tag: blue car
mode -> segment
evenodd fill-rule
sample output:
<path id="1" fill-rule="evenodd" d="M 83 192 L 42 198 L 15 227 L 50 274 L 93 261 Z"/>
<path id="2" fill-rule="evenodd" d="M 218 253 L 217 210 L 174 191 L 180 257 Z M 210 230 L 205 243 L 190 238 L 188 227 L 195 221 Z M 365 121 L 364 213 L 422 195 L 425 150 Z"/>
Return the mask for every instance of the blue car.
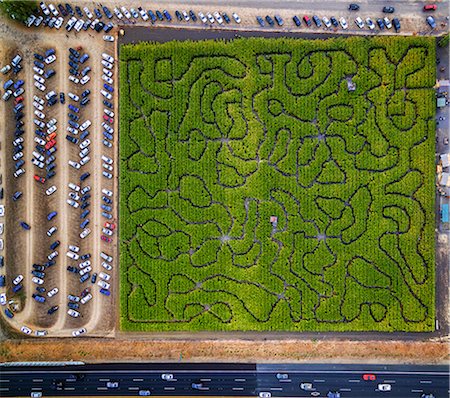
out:
<path id="1" fill-rule="evenodd" d="M 107 296 L 110 296 L 110 291 L 106 289 L 102 289 L 104 288 L 100 289 L 100 293 L 101 293 Z"/>
<path id="2" fill-rule="evenodd" d="M 13 318 L 14 316 L 14 314 L 7 308 L 6 307 L 4 311 L 6 315 L 9 318 Z"/>
<path id="3" fill-rule="evenodd" d="M 27 222 L 21 221 L 20 224 L 22 228 L 26 230 L 30 230 L 31 226 L 26 223 Z"/>
<path id="4" fill-rule="evenodd" d="M 5 275 L 0 275 L 0 287 L 4 287 L 5 285 Z"/>
<path id="5" fill-rule="evenodd" d="M 24 81 L 23 80 L 19 80 L 14 84 L 14 88 L 17 89 L 21 87 L 24 83 Z"/>
<path id="6" fill-rule="evenodd" d="M 49 221 L 53 219 L 57 214 L 57 212 L 55 211 L 51 212 L 47 215 L 47 220 Z"/>
<path id="7" fill-rule="evenodd" d="M 172 20 L 172 18 L 170 14 L 167 10 L 163 10 L 163 13 L 167 20 L 170 21 Z"/>
<path id="8" fill-rule="evenodd" d="M 68 107 L 69 109 L 76 113 L 78 113 L 79 112 L 79 108 L 74 106 L 75 105 L 69 104 Z"/>
<path id="9" fill-rule="evenodd" d="M 150 18 L 152 23 L 156 22 L 157 19 L 155 14 L 150 10 L 149 9 L 148 14 Z"/>
<path id="10" fill-rule="evenodd" d="M 156 14 L 157 16 L 160 21 L 163 21 L 164 20 L 164 16 L 162 14 L 158 9 L 156 12 Z"/>
<path id="11" fill-rule="evenodd" d="M 104 88 L 110 92 L 112 92 L 110 93 L 114 92 L 114 88 L 108 84 L 106 83 L 104 83 Z"/>
<path id="12" fill-rule="evenodd" d="M 23 285 L 21 284 L 14 286 L 13 289 L 12 289 L 14 293 L 16 293 L 22 289 L 23 287 Z"/>
<path id="13" fill-rule="evenodd" d="M 261 18 L 263 17 L 257 16 L 256 18 L 260 26 L 263 27 L 265 26 L 265 23 L 263 19 Z"/>
<path id="14" fill-rule="evenodd" d="M 90 275 L 91 274 L 87 273 L 83 275 L 79 278 L 80 283 L 84 283 L 86 281 L 90 278 Z"/>

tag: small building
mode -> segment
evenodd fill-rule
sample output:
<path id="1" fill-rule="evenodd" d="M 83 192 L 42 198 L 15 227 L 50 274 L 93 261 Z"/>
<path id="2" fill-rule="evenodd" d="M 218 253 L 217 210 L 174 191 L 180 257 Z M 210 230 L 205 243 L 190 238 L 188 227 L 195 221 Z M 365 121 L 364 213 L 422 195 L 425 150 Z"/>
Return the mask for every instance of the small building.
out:
<path id="1" fill-rule="evenodd" d="M 450 187 L 450 173 L 446 172 L 443 172 L 440 179 L 440 185 L 443 186 Z"/>
<path id="2" fill-rule="evenodd" d="M 447 154 L 441 154 L 440 157 L 440 161 L 443 169 L 444 168 L 450 167 L 450 153 L 445 153 Z"/>
<path id="3" fill-rule="evenodd" d="M 349 92 L 352 92 L 356 90 L 356 84 L 353 82 L 351 78 L 348 78 L 347 81 L 347 87 Z"/>
<path id="4" fill-rule="evenodd" d="M 446 105 L 446 98 L 444 97 L 438 97 L 437 100 L 437 107 L 440 108 L 444 108 Z"/>
<path id="5" fill-rule="evenodd" d="M 442 204 L 441 209 L 441 222 L 444 223 L 448 223 L 449 221 L 449 204 Z"/>

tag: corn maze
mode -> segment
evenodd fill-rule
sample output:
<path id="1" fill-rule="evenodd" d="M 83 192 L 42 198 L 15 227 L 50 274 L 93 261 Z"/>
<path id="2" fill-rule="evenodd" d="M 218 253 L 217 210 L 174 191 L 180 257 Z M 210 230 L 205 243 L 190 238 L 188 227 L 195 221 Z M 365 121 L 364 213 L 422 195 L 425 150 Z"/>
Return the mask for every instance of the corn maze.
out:
<path id="1" fill-rule="evenodd" d="M 221 330 L 302 331 L 431 331 L 434 327 L 434 122 L 435 44 L 432 38 L 396 38 L 382 37 L 317 40 L 247 38 L 230 41 L 147 43 L 120 47 L 120 223 L 121 329 L 137 331 Z"/>

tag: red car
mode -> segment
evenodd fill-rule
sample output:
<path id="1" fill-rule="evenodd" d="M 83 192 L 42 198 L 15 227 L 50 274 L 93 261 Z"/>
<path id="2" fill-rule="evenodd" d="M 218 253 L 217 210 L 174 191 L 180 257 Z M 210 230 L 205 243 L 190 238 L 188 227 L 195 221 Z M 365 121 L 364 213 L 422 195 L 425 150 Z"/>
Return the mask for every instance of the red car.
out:
<path id="1" fill-rule="evenodd" d="M 373 374 L 363 374 L 363 380 L 368 381 L 374 381 L 376 380 L 376 376 Z"/>
<path id="2" fill-rule="evenodd" d="M 312 24 L 312 23 L 311 19 L 307 16 L 305 15 L 303 18 L 304 21 L 307 26 L 311 26 Z"/>
<path id="3" fill-rule="evenodd" d="M 46 179 L 43 177 L 39 177 L 38 175 L 34 175 L 34 179 L 39 182 L 41 183 L 45 183 Z"/>
<path id="4" fill-rule="evenodd" d="M 112 241 L 112 239 L 104 235 L 102 235 L 101 238 L 101 240 L 106 241 L 104 242 L 111 243 Z"/>
<path id="5" fill-rule="evenodd" d="M 19 96 L 19 97 L 15 99 L 15 102 L 16 104 L 20 103 L 25 99 L 21 96 Z"/>
<path id="6" fill-rule="evenodd" d="M 56 144 L 56 140 L 52 139 L 51 141 L 47 142 L 46 146 L 45 144 L 45 149 L 47 150 L 51 148 Z"/>
<path id="7" fill-rule="evenodd" d="M 57 136 L 57 133 L 55 132 L 51 133 L 50 135 L 46 136 L 47 141 L 51 141 L 53 139 Z"/>
<path id="8" fill-rule="evenodd" d="M 80 295 L 81 297 L 85 297 L 89 292 L 90 294 L 90 288 L 87 288 L 83 290 Z"/>
<path id="9" fill-rule="evenodd" d="M 437 9 L 437 5 L 435 4 L 428 4 L 423 7 L 424 12 L 425 11 L 435 11 Z"/>
<path id="10" fill-rule="evenodd" d="M 112 118 L 108 117 L 107 115 L 103 115 L 103 119 L 107 122 L 111 124 L 113 124 L 113 122 L 114 122 Z"/>
<path id="11" fill-rule="evenodd" d="M 108 228 L 112 230 L 114 230 L 116 226 L 115 225 L 114 223 L 105 222 L 104 225 L 104 227 Z"/>

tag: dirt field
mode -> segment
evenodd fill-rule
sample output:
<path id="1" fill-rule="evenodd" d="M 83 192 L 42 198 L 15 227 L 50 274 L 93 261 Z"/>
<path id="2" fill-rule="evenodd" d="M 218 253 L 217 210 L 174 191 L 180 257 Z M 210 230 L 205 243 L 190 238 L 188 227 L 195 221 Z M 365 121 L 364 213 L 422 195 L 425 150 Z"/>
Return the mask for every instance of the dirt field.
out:
<path id="1" fill-rule="evenodd" d="M 10 341 L 2 343 L 0 350 L 0 361 L 40 361 L 49 360 L 58 361 L 70 359 L 90 362 L 113 361 L 179 361 L 181 356 L 182 360 L 188 362 L 224 361 L 235 362 L 317 362 L 321 361 L 347 363 L 363 362 L 368 363 L 422 363 L 433 364 L 446 363 L 449 359 L 448 345 L 441 342 L 414 342 L 408 343 L 396 341 L 388 342 L 369 341 L 364 343 L 351 341 L 306 341 L 298 340 L 276 341 L 272 340 L 262 341 L 225 340 L 221 341 L 176 341 L 103 339 L 99 340 L 88 339 L 72 341 L 69 345 L 66 341 L 51 340 L 45 341 Z"/>

